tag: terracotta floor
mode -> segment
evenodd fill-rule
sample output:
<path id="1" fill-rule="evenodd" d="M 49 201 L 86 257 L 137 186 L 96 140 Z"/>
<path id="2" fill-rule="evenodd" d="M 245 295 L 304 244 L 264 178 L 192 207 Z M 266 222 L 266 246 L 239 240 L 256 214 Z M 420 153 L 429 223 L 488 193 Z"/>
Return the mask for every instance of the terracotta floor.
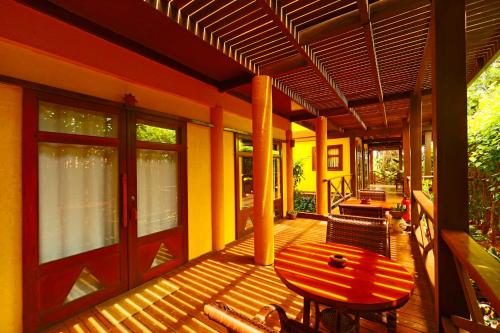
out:
<path id="1" fill-rule="evenodd" d="M 46 332 L 216 332 L 223 330 L 205 317 L 202 313 L 203 306 L 207 301 L 222 300 L 247 315 L 252 316 L 265 304 L 274 303 L 282 305 L 286 310 L 290 318 L 301 318 L 302 298 L 286 288 L 276 275 L 272 267 L 255 266 L 252 261 L 253 239 L 251 235 L 245 239 L 230 246 L 224 251 L 198 258 L 164 277 L 181 288 L 119 323 L 114 324 L 93 308 L 50 328 Z M 416 278 L 416 288 L 409 302 L 398 311 L 398 332 L 435 332 L 435 324 L 432 320 L 433 304 L 431 293 L 419 262 L 413 259 L 413 243 L 407 234 L 392 236 L 392 249 L 393 259 L 400 261 Z M 276 251 L 292 244 L 313 241 L 324 241 L 326 225 L 322 222 L 303 219 L 292 221 L 286 220 L 275 226 L 275 243 Z M 385 332 L 385 328 L 378 324 L 362 320 L 362 332 Z"/>

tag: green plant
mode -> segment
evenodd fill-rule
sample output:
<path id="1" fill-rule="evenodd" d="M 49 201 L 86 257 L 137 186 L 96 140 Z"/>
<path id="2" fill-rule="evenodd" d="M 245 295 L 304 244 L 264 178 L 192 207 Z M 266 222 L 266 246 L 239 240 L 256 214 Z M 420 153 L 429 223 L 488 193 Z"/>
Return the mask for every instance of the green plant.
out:
<path id="1" fill-rule="evenodd" d="M 301 193 L 297 191 L 295 192 L 294 205 L 296 210 L 302 212 L 315 212 L 316 210 L 316 200 L 315 196 L 301 194 Z"/>
<path id="2" fill-rule="evenodd" d="M 294 190 L 296 191 L 299 184 L 299 183 L 305 179 L 304 172 L 304 163 L 303 159 L 299 159 L 301 160 L 295 160 L 293 164 L 293 172 L 294 186 Z"/>

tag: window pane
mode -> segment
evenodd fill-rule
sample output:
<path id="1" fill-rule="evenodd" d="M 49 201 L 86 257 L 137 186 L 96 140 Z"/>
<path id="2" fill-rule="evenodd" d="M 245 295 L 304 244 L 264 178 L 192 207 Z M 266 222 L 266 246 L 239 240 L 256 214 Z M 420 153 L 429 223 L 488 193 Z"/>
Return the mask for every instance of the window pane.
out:
<path id="1" fill-rule="evenodd" d="M 157 150 L 137 149 L 137 196 L 138 218 L 138 229 L 137 233 L 139 237 L 170 229 L 178 226 L 178 157 L 176 152 Z"/>
<path id="2" fill-rule="evenodd" d="M 252 157 L 240 157 L 239 160 L 241 173 L 240 184 L 240 207 L 241 209 L 253 207 L 253 161 Z"/>
<path id="3" fill-rule="evenodd" d="M 239 138 L 238 141 L 238 151 L 241 152 L 253 152 L 253 147 L 252 140 L 247 138 Z"/>
<path id="4" fill-rule="evenodd" d="M 39 250 L 40 254 L 39 261 L 43 263 L 114 244 L 119 241 L 118 174 L 118 152 L 116 148 L 78 145 L 39 143 Z"/>
<path id="5" fill-rule="evenodd" d="M 281 169 L 280 164 L 281 166 L 281 160 L 276 158 L 274 159 L 273 160 L 273 179 L 274 195 L 274 199 L 277 199 L 281 198 Z"/>
<path id="6" fill-rule="evenodd" d="M 39 130 L 43 131 L 93 136 L 106 137 L 117 137 L 118 127 L 118 120 L 116 115 L 112 114 L 107 114 L 79 108 L 72 107 L 45 102 L 39 102 Z"/>
<path id="7" fill-rule="evenodd" d="M 177 134 L 175 129 L 171 129 L 159 127 L 143 124 L 136 124 L 136 136 L 137 140 L 141 141 L 161 143 L 172 144 L 177 144 Z"/>

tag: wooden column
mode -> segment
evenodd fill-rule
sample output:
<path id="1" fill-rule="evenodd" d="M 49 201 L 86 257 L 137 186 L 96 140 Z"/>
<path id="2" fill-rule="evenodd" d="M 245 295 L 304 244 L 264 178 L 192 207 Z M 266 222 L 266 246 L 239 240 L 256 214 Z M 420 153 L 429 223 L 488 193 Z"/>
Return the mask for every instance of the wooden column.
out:
<path id="1" fill-rule="evenodd" d="M 294 190 L 293 167 L 293 141 L 292 132 L 291 128 L 286 131 L 286 157 L 287 189 L 287 205 L 286 210 L 294 210 Z"/>
<path id="2" fill-rule="evenodd" d="M 352 194 L 355 196 L 357 192 L 356 189 L 356 138 L 351 136 L 349 140 L 350 144 L 350 164 L 351 182 L 351 186 Z"/>
<path id="3" fill-rule="evenodd" d="M 211 128 L 211 169 L 212 215 L 212 249 L 216 251 L 222 250 L 225 246 L 224 241 L 224 172 L 223 145 L 223 136 L 224 132 L 223 115 L 223 110 L 220 106 L 211 107 L 211 123 L 215 126 Z"/>
<path id="4" fill-rule="evenodd" d="M 327 182 L 325 182 L 327 174 L 327 121 L 326 117 L 318 117 L 316 120 L 316 152 L 317 156 L 316 159 L 317 163 L 316 174 L 316 213 L 318 214 L 325 215 L 329 213 L 328 204 Z"/>
<path id="5" fill-rule="evenodd" d="M 373 164 L 373 150 L 371 149 L 369 149 L 369 168 L 368 172 L 369 178 L 369 185 L 373 183 L 375 183 L 374 180 Z"/>
<path id="6" fill-rule="evenodd" d="M 253 210 L 254 220 L 254 249 L 255 263 L 258 265 L 269 265 L 273 263 L 274 259 L 273 206 L 272 149 L 272 82 L 270 76 L 255 76 L 252 80 L 252 106 L 253 172 L 254 206 Z"/>
<path id="7" fill-rule="evenodd" d="M 428 131 L 424 132 L 424 154 L 425 152 L 424 161 L 424 172 L 425 176 L 432 176 L 431 149 L 432 141 L 431 143 L 432 137 L 432 133 L 431 131 Z"/>
<path id="8" fill-rule="evenodd" d="M 421 156 L 422 142 L 422 111 L 421 96 L 417 95 L 412 97 L 410 115 L 410 151 L 411 161 L 410 165 L 411 191 L 420 190 L 422 189 L 422 165 L 421 167 L 422 160 Z M 418 206 L 411 195 L 411 221 L 412 225 L 418 225 L 419 222 Z"/>
<path id="9" fill-rule="evenodd" d="M 437 222 L 437 243 L 434 247 L 436 263 L 436 278 L 435 301 L 438 318 L 455 314 L 467 318 L 469 314 L 457 274 L 453 256 L 441 237 L 439 230 L 446 229 L 468 232 L 467 146 L 467 109 L 465 26 L 465 0 L 432 0 L 432 15 L 434 40 L 432 54 L 432 79 L 434 139 L 434 217 Z"/>
<path id="10" fill-rule="evenodd" d="M 404 119 L 402 122 L 403 128 L 402 133 L 404 158 L 403 156 L 404 166 L 404 180 L 403 178 L 404 195 L 409 198 L 410 195 L 410 189 L 408 185 L 408 176 L 410 176 L 411 157 L 410 146 L 410 131 L 408 119 Z"/>

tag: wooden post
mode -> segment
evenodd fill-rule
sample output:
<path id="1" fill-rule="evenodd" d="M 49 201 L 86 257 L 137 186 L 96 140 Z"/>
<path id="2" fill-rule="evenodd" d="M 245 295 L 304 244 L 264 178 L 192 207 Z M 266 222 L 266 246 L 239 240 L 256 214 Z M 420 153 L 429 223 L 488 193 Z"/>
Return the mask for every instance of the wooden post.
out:
<path id="1" fill-rule="evenodd" d="M 350 144 L 350 163 L 351 183 L 351 187 L 352 195 L 355 196 L 356 194 L 356 138 L 354 137 L 349 138 Z"/>
<path id="2" fill-rule="evenodd" d="M 427 177 L 432 175 L 431 164 L 431 144 L 432 132 L 428 131 L 427 131 L 425 132 L 424 133 L 424 144 L 425 146 L 424 151 L 425 155 L 424 162 L 424 173 Z"/>
<path id="3" fill-rule="evenodd" d="M 294 210 L 294 190 L 293 167 L 293 141 L 292 132 L 291 128 L 286 131 L 286 160 L 287 182 L 287 210 Z"/>
<path id="4" fill-rule="evenodd" d="M 316 213 L 319 214 L 324 215 L 328 214 L 327 193 L 327 184 L 324 180 L 326 179 L 327 165 L 327 121 L 326 117 L 317 117 L 316 120 L 316 152 L 317 156 L 316 161 L 317 161 L 316 178 Z"/>
<path id="5" fill-rule="evenodd" d="M 373 150 L 371 149 L 369 149 L 369 185 L 375 183 L 374 179 L 375 179 L 373 168 Z"/>
<path id="6" fill-rule="evenodd" d="M 410 157 L 411 154 L 410 149 L 410 132 L 409 123 L 407 119 L 402 120 L 403 129 L 402 132 L 404 158 L 403 156 L 404 166 L 404 176 L 403 183 L 404 191 L 404 195 L 408 197 L 410 196 L 410 189 L 408 185 L 408 181 L 407 180 L 410 175 L 411 158 Z"/>
<path id="7" fill-rule="evenodd" d="M 272 264 L 274 260 L 273 207 L 272 140 L 272 82 L 270 76 L 255 76 L 252 80 L 252 104 L 253 158 L 253 172 L 254 206 L 253 210 L 254 218 L 254 248 L 255 264 L 260 265 L 268 265 Z"/>
<path id="8" fill-rule="evenodd" d="M 440 231 L 444 229 L 468 232 L 468 195 L 467 172 L 467 105 L 465 27 L 465 0 L 432 0 L 433 37 L 432 64 L 432 85 L 434 137 L 434 217 L 437 224 L 435 251 L 436 278 L 435 301 L 436 315 L 437 319 L 447 316 L 456 315 L 468 318 L 469 316 L 466 303 L 460 283 L 452 254 L 442 238 Z"/>
<path id="9" fill-rule="evenodd" d="M 224 172 L 223 139 L 224 132 L 223 115 L 223 110 L 220 106 L 211 107 L 211 122 L 215 126 L 211 128 L 211 172 L 212 212 L 212 249 L 216 251 L 222 250 L 225 247 L 224 240 Z"/>
<path id="10" fill-rule="evenodd" d="M 410 115 L 410 157 L 411 163 L 410 167 L 411 187 L 411 191 L 420 190 L 422 189 L 422 168 L 421 164 L 422 160 L 421 158 L 422 140 L 422 112 L 421 95 L 412 96 Z M 410 195 L 411 199 L 411 222 L 414 227 L 419 224 L 418 206 L 412 195 Z"/>

